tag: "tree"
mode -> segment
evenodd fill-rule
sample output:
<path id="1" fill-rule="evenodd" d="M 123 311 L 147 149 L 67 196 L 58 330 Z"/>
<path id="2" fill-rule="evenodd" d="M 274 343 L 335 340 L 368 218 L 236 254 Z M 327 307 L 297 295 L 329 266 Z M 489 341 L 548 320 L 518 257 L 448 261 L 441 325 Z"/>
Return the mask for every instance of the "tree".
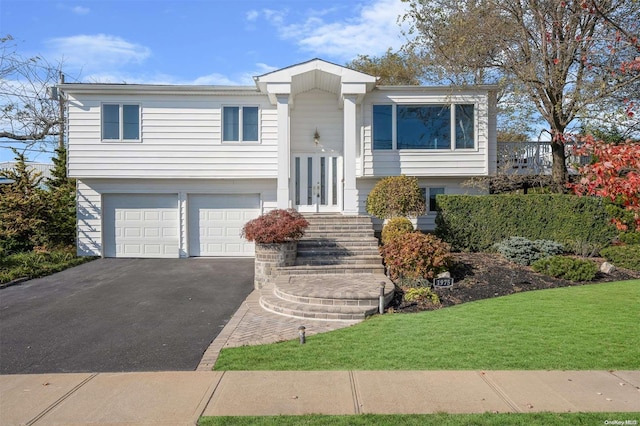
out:
<path id="1" fill-rule="evenodd" d="M 63 133 L 64 113 L 60 97 L 50 97 L 49 88 L 55 86 L 61 76 L 61 64 L 53 65 L 39 56 L 29 57 L 23 57 L 17 51 L 16 45 L 12 36 L 8 35 L 0 39 L 0 139 L 7 139 L 20 143 L 22 151 L 29 149 L 39 143 L 53 143 L 55 136 L 59 136 Z M 58 141 L 64 141 L 62 137 Z"/>
<path id="2" fill-rule="evenodd" d="M 379 57 L 364 55 L 358 55 L 358 57 L 346 64 L 346 67 L 374 76 L 379 77 L 378 83 L 382 85 L 418 85 L 421 83 L 420 79 L 423 71 L 417 58 L 401 52 L 393 52 L 390 47 L 385 54 Z"/>
<path id="3" fill-rule="evenodd" d="M 16 163 L 14 168 L 0 170 L 0 176 L 10 179 L 12 183 L 0 185 L 0 251 L 5 251 L 9 253 L 23 251 L 29 251 L 43 242 L 45 226 L 45 207 L 43 191 L 39 186 L 42 179 L 41 174 L 28 167 L 23 154 L 13 149 L 16 156 Z"/>
<path id="4" fill-rule="evenodd" d="M 593 163 L 580 167 L 579 171 L 581 178 L 579 182 L 569 185 L 576 194 L 600 196 L 608 198 L 613 202 L 634 213 L 636 228 L 640 232 L 640 143 L 629 141 L 618 144 L 609 144 L 596 139 L 591 136 L 586 136 L 581 141 L 581 146 L 575 150 L 578 155 L 591 155 L 594 159 Z M 619 229 L 626 230 L 628 226 L 619 219 L 613 218 Z"/>
<path id="5" fill-rule="evenodd" d="M 638 60 L 634 59 L 639 51 L 637 33 L 640 20 L 640 2 L 624 0 L 405 0 L 410 7 L 403 19 L 410 24 L 410 32 L 414 37 L 407 47 L 424 58 L 425 65 L 443 75 L 450 74 L 460 83 L 498 83 L 512 91 L 520 89 L 534 105 L 549 127 L 553 159 L 552 176 L 556 184 L 564 184 L 568 178 L 564 145 L 567 127 L 578 117 L 586 115 L 593 107 L 631 93 L 627 92 L 640 80 Z"/>
<path id="6" fill-rule="evenodd" d="M 51 172 L 52 176 L 44 182 L 48 190 L 45 194 L 47 205 L 46 209 L 47 235 L 48 245 L 52 247 L 66 247 L 71 246 L 75 243 L 76 231 L 76 199 L 75 195 L 76 189 L 76 181 L 67 177 L 67 160 L 66 155 L 67 151 L 64 145 L 55 149 L 56 154 L 52 159 L 54 166 Z"/>

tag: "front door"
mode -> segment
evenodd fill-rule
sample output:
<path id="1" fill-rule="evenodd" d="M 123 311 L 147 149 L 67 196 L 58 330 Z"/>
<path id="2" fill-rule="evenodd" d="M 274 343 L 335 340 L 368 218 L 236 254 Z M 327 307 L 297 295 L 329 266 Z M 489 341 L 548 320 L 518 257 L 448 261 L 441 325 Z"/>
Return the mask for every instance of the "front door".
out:
<path id="1" fill-rule="evenodd" d="M 293 201 L 297 210 L 301 212 L 335 212 L 340 211 L 342 188 L 342 158 L 334 153 L 309 153 L 307 154 L 294 154 L 292 164 L 292 180 L 293 186 L 291 190 L 293 194 Z"/>

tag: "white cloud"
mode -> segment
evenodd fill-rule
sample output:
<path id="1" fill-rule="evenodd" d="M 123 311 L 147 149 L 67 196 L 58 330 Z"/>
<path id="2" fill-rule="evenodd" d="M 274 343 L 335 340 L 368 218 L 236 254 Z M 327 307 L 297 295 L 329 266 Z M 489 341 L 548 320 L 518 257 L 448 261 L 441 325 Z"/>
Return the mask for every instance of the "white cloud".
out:
<path id="1" fill-rule="evenodd" d="M 260 10 L 260 16 L 276 27 L 280 37 L 294 42 L 304 51 L 310 52 L 317 56 L 328 56 L 341 60 L 349 60 L 360 54 L 378 55 L 382 54 L 390 47 L 394 49 L 400 48 L 404 42 L 401 36 L 401 28 L 398 24 L 398 17 L 406 12 L 407 6 L 400 0 L 373 0 L 369 2 L 362 2 L 353 9 L 353 15 L 349 17 L 340 16 L 337 12 L 345 13 L 345 8 L 338 9 L 334 8 L 323 10 L 310 10 L 305 12 L 305 17 L 299 22 L 292 23 L 286 21 L 290 16 L 288 9 L 279 11 L 267 9 Z"/>
<path id="2" fill-rule="evenodd" d="M 81 15 L 85 15 L 89 13 L 90 11 L 90 9 L 86 7 L 80 6 L 74 6 L 76 7 L 72 7 L 71 10 L 74 14 Z"/>
<path id="3" fill-rule="evenodd" d="M 260 13 L 256 10 L 251 10 L 247 12 L 246 17 L 247 21 L 253 22 L 254 21 L 259 17 Z"/>
<path id="4" fill-rule="evenodd" d="M 142 64 L 151 54 L 151 50 L 147 47 L 127 41 L 117 36 L 102 34 L 95 35 L 78 35 L 69 37 L 53 38 L 46 43 L 53 51 L 54 57 L 63 58 L 65 66 L 77 68 L 90 73 L 100 70 L 112 70 L 130 64 Z"/>

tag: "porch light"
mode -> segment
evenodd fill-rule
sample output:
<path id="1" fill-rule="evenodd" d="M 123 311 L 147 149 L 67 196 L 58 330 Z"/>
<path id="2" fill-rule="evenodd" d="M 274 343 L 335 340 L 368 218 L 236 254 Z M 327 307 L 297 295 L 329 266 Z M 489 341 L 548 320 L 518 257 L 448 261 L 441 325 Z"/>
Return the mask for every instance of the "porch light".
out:
<path id="1" fill-rule="evenodd" d="M 316 127 L 313 137 L 315 145 L 317 145 L 319 144 L 320 136 L 318 131 Z"/>

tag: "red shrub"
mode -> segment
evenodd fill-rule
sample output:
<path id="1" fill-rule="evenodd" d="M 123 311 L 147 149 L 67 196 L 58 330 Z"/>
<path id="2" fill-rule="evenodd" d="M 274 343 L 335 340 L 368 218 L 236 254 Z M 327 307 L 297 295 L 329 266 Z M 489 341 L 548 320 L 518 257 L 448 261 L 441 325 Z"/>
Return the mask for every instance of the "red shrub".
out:
<path id="1" fill-rule="evenodd" d="M 276 209 L 260 216 L 246 223 L 243 228 L 241 235 L 246 239 L 261 244 L 281 243 L 299 240 L 304 234 L 305 229 L 309 224 L 307 220 L 299 213 L 293 209 L 284 210 L 282 209 Z"/>
<path id="2" fill-rule="evenodd" d="M 391 278 L 395 280 L 399 278 L 424 279 L 433 279 L 438 273 L 446 271 L 452 265 L 452 258 L 449 245 L 433 235 L 416 232 L 412 232 L 399 235 L 389 240 L 380 249 Z"/>

